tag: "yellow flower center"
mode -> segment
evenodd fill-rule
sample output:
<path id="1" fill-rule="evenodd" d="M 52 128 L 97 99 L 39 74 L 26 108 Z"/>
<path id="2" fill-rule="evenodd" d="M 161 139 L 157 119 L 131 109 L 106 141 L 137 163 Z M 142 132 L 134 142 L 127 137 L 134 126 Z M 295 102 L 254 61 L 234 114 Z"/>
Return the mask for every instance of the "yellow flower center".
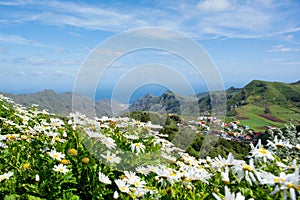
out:
<path id="1" fill-rule="evenodd" d="M 250 165 L 244 165 L 243 168 L 246 172 L 246 170 L 250 171 L 251 169 Z"/>
<path id="2" fill-rule="evenodd" d="M 169 174 L 169 176 L 174 177 L 177 175 L 176 172 L 173 172 Z"/>
<path id="3" fill-rule="evenodd" d="M 64 168 L 63 167 L 59 167 L 58 170 L 59 172 L 63 172 L 64 170 Z"/>
<path id="4" fill-rule="evenodd" d="M 121 186 L 120 189 L 123 193 L 124 192 L 126 191 L 126 187 L 125 186 Z"/>
<path id="5" fill-rule="evenodd" d="M 279 177 L 274 177 L 274 183 L 277 183 L 284 182 L 284 179 Z"/>
<path id="6" fill-rule="evenodd" d="M 261 148 L 259 151 L 259 153 L 264 154 L 264 155 L 268 154 L 268 152 L 265 148 Z"/>
<path id="7" fill-rule="evenodd" d="M 58 159 L 59 158 L 59 154 L 53 154 L 53 158 Z"/>
<path id="8" fill-rule="evenodd" d="M 294 188 L 294 183 L 288 183 L 287 186 L 289 188 Z"/>
<path id="9" fill-rule="evenodd" d="M 140 182 L 139 181 L 135 181 L 134 185 L 136 186 L 134 187 L 139 187 L 140 186 Z"/>
<path id="10" fill-rule="evenodd" d="M 110 155 L 107 159 L 110 161 L 114 160 L 113 159 L 112 155 L 111 157 Z"/>

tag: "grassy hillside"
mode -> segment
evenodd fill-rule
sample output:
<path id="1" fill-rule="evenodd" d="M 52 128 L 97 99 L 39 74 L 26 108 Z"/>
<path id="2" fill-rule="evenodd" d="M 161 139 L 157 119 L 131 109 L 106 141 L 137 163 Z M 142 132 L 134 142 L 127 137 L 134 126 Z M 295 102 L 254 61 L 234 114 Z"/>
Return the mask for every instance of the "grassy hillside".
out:
<path id="1" fill-rule="evenodd" d="M 227 113 L 230 115 L 241 121 L 241 123 L 246 124 L 250 126 L 255 129 L 261 129 L 267 126 L 272 126 L 283 127 L 287 123 L 291 121 L 296 124 L 300 123 L 300 86 L 299 82 L 291 84 L 289 84 L 278 82 L 270 82 L 264 81 L 254 80 L 244 87 L 240 92 L 228 99 L 227 103 L 229 112 Z"/>

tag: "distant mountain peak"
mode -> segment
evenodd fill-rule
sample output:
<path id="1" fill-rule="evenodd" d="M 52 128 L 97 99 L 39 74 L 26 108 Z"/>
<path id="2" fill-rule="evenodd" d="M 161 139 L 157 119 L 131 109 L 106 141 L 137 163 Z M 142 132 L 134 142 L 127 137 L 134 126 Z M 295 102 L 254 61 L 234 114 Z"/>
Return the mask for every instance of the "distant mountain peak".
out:
<path id="1" fill-rule="evenodd" d="M 151 98 L 155 97 L 153 94 L 149 93 L 148 93 L 143 97 L 146 98 Z"/>
<path id="2" fill-rule="evenodd" d="M 300 85 L 300 80 L 297 81 L 289 84 L 295 85 L 299 85 L 298 84 Z"/>
<path id="3" fill-rule="evenodd" d="M 46 109 L 53 113 L 65 116 L 72 112 L 73 112 L 72 102 L 75 97 L 77 111 L 81 112 L 88 115 L 94 113 L 95 109 L 98 116 L 113 116 L 112 109 L 115 114 L 119 114 L 129 106 L 122 104 L 115 101 L 111 101 L 110 99 L 104 99 L 99 101 L 95 101 L 89 97 L 82 95 L 78 93 L 67 92 L 61 93 L 56 93 L 55 91 L 48 89 L 42 91 L 30 94 L 21 94 L 17 95 L 11 94 L 4 94 L 13 99 L 16 103 L 21 104 L 25 106 L 30 106 L 33 104 L 37 104 L 42 109 Z M 95 105 L 95 108 L 91 107 Z"/>

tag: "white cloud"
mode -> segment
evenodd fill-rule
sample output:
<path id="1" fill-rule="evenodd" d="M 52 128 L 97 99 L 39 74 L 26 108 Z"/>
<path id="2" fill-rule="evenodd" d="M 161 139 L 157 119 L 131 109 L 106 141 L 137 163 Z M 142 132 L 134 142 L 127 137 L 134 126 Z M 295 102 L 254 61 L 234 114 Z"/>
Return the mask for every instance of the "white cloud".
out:
<path id="1" fill-rule="evenodd" d="M 105 5 L 101 5 L 91 6 L 87 4 L 77 4 L 72 2 L 48 1 L 38 2 L 35 3 L 42 6 L 48 8 L 46 12 L 41 12 L 37 19 L 46 23 L 57 25 L 72 25 L 70 26 L 80 27 L 97 30 L 113 30 L 116 32 L 126 29 L 128 26 L 132 26 L 136 27 L 140 25 L 141 21 L 129 12 L 125 12 L 117 9 L 112 9 Z"/>
<path id="2" fill-rule="evenodd" d="M 293 40 L 294 39 L 294 35 L 290 34 L 289 34 L 283 39 L 288 40 Z"/>
<path id="3" fill-rule="evenodd" d="M 34 76 L 59 76 L 70 77 L 74 77 L 76 74 L 76 70 L 64 69 L 55 69 L 51 68 L 51 69 L 46 68 L 42 70 L 33 70 L 30 74 Z"/>
<path id="4" fill-rule="evenodd" d="M 266 52 L 296 52 L 300 50 L 300 49 L 297 48 L 287 47 L 283 45 L 277 45 L 275 46 L 271 49 Z"/>
<path id="5" fill-rule="evenodd" d="M 34 1 L 30 0 L 15 0 L 13 1 L 2 1 L 1 0 L 0 5 L 9 6 L 24 5 L 29 4 L 27 3 L 31 3 Z"/>
<path id="6" fill-rule="evenodd" d="M 181 33 L 175 33 L 166 29 L 158 29 L 160 30 L 153 28 L 154 29 L 149 28 L 151 29 L 146 28 L 148 29 L 140 29 L 136 31 L 135 32 L 134 34 L 138 36 L 148 38 L 155 39 L 172 40 L 177 39 L 184 38 Z"/>
<path id="7" fill-rule="evenodd" d="M 204 1 L 200 1 L 197 5 L 198 8 L 203 11 L 207 11 L 210 12 L 210 11 L 214 12 L 218 11 L 222 11 L 226 10 L 230 8 L 230 2 L 227 0 L 202 0 Z"/>
<path id="8" fill-rule="evenodd" d="M 109 49 L 97 48 L 92 51 L 94 52 L 92 53 L 97 54 L 101 56 L 116 57 L 121 56 L 124 52 L 116 50 Z"/>
<path id="9" fill-rule="evenodd" d="M 24 45 L 39 47 L 51 48 L 51 47 L 40 43 L 33 40 L 27 39 L 21 36 L 17 35 L 13 35 L 1 34 L 0 32 L 0 42 L 13 43 L 13 44 Z"/>
<path id="10" fill-rule="evenodd" d="M 74 59 L 55 59 L 39 58 L 33 57 L 35 58 L 17 57 L 11 57 L 3 59 L 0 61 L 3 63 L 18 65 L 22 65 L 27 66 L 29 65 L 34 66 L 77 66 L 81 64 L 81 61 Z"/>
<path id="11" fill-rule="evenodd" d="M 76 37 L 82 37 L 82 35 L 76 32 L 70 31 L 69 34 Z"/>
<path id="12" fill-rule="evenodd" d="M 53 50 L 54 52 L 63 53 L 67 53 L 70 51 L 68 49 L 61 47 L 57 47 L 59 48 L 54 48 Z"/>
<path id="13" fill-rule="evenodd" d="M 33 43 L 33 42 L 20 36 L 14 35 L 9 35 L 1 34 L 0 32 L 0 41 L 5 42 L 18 44 L 25 45 L 32 45 Z"/>
<path id="14" fill-rule="evenodd" d="M 6 50 L 7 49 L 1 46 L 0 47 L 0 55 L 8 55 L 8 51 Z"/>
<path id="15" fill-rule="evenodd" d="M 66 65 L 79 65 L 80 63 L 80 61 L 74 60 L 52 60 L 44 58 L 31 58 L 27 60 L 29 61 L 28 62 L 32 65 L 53 65 L 51 66 L 55 65 L 57 66 Z"/>
<path id="16" fill-rule="evenodd" d="M 293 70 L 297 69 L 298 71 L 298 69 L 297 65 L 300 65 L 300 61 L 299 58 L 290 58 L 276 57 L 278 58 L 274 58 L 266 60 L 263 62 L 269 65 L 271 62 L 272 66 L 275 64 L 276 65 L 286 66 L 289 65 L 295 66 L 297 68 L 285 68 L 285 70 L 283 71 L 289 70 L 287 69 L 292 70 Z M 298 75 L 298 73 L 295 73 L 295 71 L 291 74 L 296 75 Z M 281 72 L 277 73 L 280 74 L 281 74 Z M 275 68 L 273 66 L 273 69 L 272 70 Z M 282 71 L 282 68 L 281 69 Z"/>
<path id="17" fill-rule="evenodd" d="M 41 76 L 45 75 L 45 72 L 43 71 L 34 70 L 34 72 L 33 70 L 31 74 L 35 76 Z"/>
<path id="18" fill-rule="evenodd" d="M 218 38 L 251 38 L 268 37 L 276 35 L 289 34 L 300 31 L 299 14 L 300 5 L 294 2 L 288 1 L 284 3 L 274 2 L 270 0 L 250 0 L 246 1 L 224 0 L 202 0 L 195 3 L 194 1 L 184 1 L 182 0 L 169 2 L 165 1 L 160 2 L 160 7 L 141 7 L 120 2 L 116 3 L 88 4 L 82 2 L 78 3 L 69 1 L 40 1 L 34 0 L 26 5 L 33 9 L 32 13 L 22 12 L 12 15 L 7 14 L 8 17 L 7 24 L 9 20 L 15 22 L 24 20 L 41 22 L 47 25 L 70 26 L 87 29 L 98 30 L 104 30 L 112 32 L 118 32 L 134 28 L 151 27 L 162 27 L 183 32 L 197 39 Z M 154 32 L 150 34 L 154 37 L 164 37 Z"/>
<path id="19" fill-rule="evenodd" d="M 19 76 L 25 76 L 25 72 L 23 71 L 17 71 L 19 72 L 15 72 L 14 75 Z"/>

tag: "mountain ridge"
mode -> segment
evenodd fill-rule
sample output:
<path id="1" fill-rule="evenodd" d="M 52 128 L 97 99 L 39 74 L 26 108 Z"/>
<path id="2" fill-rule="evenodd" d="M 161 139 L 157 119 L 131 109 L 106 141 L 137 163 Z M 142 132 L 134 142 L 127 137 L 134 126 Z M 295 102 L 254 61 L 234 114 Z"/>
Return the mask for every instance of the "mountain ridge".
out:
<path id="1" fill-rule="evenodd" d="M 107 99 L 103 99 L 98 101 L 94 101 L 90 98 L 79 94 L 74 94 L 71 92 L 57 93 L 50 89 L 31 94 L 4 94 L 20 104 L 27 106 L 34 104 L 38 104 L 40 108 L 47 109 L 51 112 L 63 115 L 66 115 L 72 111 L 72 97 L 74 97 L 76 102 L 80 102 L 80 109 L 86 113 L 92 113 L 86 110 L 91 104 L 95 103 L 96 111 L 98 116 L 108 115 L 106 116 L 118 115 L 124 112 L 143 111 L 150 111 L 165 114 L 173 113 L 178 114 L 209 115 L 211 108 L 211 96 L 217 95 L 219 92 L 207 92 L 199 93 L 195 95 L 187 96 L 180 95 L 168 90 L 159 96 L 155 96 L 149 93 L 137 100 L 129 106 Z M 241 88 L 230 87 L 226 90 L 227 108 L 227 116 L 240 120 L 246 124 L 254 124 L 267 125 L 282 126 L 283 122 L 287 123 L 291 119 L 295 120 L 299 122 L 300 116 L 300 80 L 292 83 L 274 82 L 258 80 L 253 80 Z M 259 122 L 265 122 L 260 124 Z"/>
<path id="2" fill-rule="evenodd" d="M 49 89 L 45 89 L 45 90 L 30 94 L 14 94 L 4 93 L 2 94 L 12 99 L 17 103 L 28 107 L 33 104 L 37 104 L 41 109 L 45 109 L 49 110 L 49 112 L 65 116 L 72 112 L 72 97 L 78 104 L 77 111 L 84 113 L 88 115 L 93 115 L 94 111 L 90 109 L 90 105 L 95 104 L 95 109 L 98 116 L 113 116 L 113 114 L 117 115 L 126 110 L 127 106 L 118 102 L 107 99 L 103 99 L 101 100 L 95 101 L 89 97 L 79 94 L 71 92 L 56 93 L 55 91 Z"/>

